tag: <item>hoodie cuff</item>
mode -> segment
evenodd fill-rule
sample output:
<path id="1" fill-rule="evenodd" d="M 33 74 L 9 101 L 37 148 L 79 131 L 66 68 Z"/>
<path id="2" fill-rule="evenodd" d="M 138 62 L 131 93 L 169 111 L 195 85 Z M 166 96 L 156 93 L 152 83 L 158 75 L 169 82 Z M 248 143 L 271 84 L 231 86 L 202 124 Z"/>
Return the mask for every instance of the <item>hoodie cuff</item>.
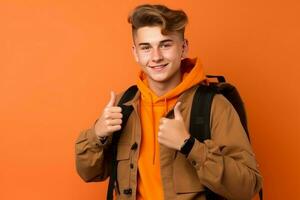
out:
<path id="1" fill-rule="evenodd" d="M 192 165 L 193 166 L 198 170 L 200 169 L 200 168 L 204 163 L 207 158 L 207 152 L 205 144 L 200 142 L 199 141 L 195 139 L 194 145 L 193 146 L 190 152 L 187 157 L 187 158 Z"/>

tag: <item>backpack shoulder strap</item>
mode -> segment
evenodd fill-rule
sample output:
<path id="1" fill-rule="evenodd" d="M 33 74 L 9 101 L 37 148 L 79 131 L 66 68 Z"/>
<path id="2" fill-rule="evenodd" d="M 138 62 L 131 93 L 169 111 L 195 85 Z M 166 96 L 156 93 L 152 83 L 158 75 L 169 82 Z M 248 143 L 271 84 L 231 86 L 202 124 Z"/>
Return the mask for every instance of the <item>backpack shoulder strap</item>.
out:
<path id="1" fill-rule="evenodd" d="M 138 90 L 137 86 L 135 85 L 130 86 L 126 91 L 125 91 L 118 104 L 119 106 L 127 102 L 128 101 L 130 101 L 135 95 Z"/>
<path id="2" fill-rule="evenodd" d="M 133 107 L 124 105 L 123 104 L 130 100 L 134 97 L 138 90 L 137 86 L 133 85 L 125 91 L 118 104 L 122 109 L 122 116 L 123 114 L 122 121 L 122 125 L 121 130 L 117 131 L 118 132 L 113 133 L 112 142 L 112 164 L 110 177 L 108 187 L 107 196 L 107 200 L 113 200 L 113 192 L 115 187 L 115 183 L 119 193 L 120 193 L 118 186 L 117 177 L 117 167 L 118 163 L 116 159 L 117 155 L 117 147 L 121 132 L 122 132 L 124 127 L 125 127 L 129 117 L 133 110 Z"/>
<path id="3" fill-rule="evenodd" d="M 122 129 L 118 132 L 122 132 L 123 128 L 124 128 L 131 113 L 133 109 L 133 107 L 132 106 L 128 106 L 124 105 L 123 104 L 131 100 L 136 94 L 138 90 L 137 86 L 135 85 L 133 85 L 127 89 L 121 98 L 118 104 L 122 109 L 123 118 L 122 119 Z M 113 134 L 116 135 L 120 135 L 118 134 Z"/>
<path id="4" fill-rule="evenodd" d="M 190 131 L 191 135 L 197 139 L 198 141 L 203 142 L 206 140 L 211 138 L 210 123 L 210 116 L 212 101 L 214 97 L 215 94 L 217 93 L 215 89 L 211 86 L 204 85 L 200 85 L 197 89 L 194 96 L 193 100 L 191 113 L 190 120 Z M 209 200 L 213 200 L 222 199 L 221 197 L 210 190 L 210 189 L 206 188 L 205 193 L 206 199 Z"/>
<path id="5" fill-rule="evenodd" d="M 205 142 L 203 141 L 211 138 L 210 127 L 210 110 L 212 102 L 212 100 L 215 94 L 215 92 L 210 86 L 204 85 L 200 85 L 197 89 L 194 95 L 193 100 L 190 118 L 190 128 L 189 130 L 193 137 L 194 137 L 201 142 Z"/>

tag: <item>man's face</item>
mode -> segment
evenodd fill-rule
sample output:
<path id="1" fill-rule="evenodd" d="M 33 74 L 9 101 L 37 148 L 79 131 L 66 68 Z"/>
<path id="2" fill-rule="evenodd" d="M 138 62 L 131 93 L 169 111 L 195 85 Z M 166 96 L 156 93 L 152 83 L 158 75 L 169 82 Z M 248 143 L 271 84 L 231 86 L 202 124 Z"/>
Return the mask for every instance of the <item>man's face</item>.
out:
<path id="1" fill-rule="evenodd" d="M 161 35 L 161 29 L 158 25 L 153 27 L 143 27 L 138 29 L 135 35 L 134 40 L 133 51 L 136 61 L 140 64 L 141 68 L 148 78 L 148 80 L 156 82 L 166 82 L 171 81 L 174 77 L 180 73 L 180 69 L 181 59 L 185 57 L 188 50 L 187 41 L 180 38 L 180 36 L 177 32 L 166 35 Z"/>

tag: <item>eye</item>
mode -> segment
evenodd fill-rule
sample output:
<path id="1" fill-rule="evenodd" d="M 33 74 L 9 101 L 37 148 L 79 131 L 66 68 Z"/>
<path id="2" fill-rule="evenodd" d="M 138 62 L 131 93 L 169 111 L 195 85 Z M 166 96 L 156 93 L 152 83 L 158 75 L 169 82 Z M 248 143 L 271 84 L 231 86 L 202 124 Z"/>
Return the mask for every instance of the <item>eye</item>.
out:
<path id="1" fill-rule="evenodd" d="M 162 44 L 161 47 L 161 48 L 165 49 L 171 47 L 173 45 L 170 43 L 164 43 L 166 44 Z"/>
<path id="2" fill-rule="evenodd" d="M 145 46 L 147 45 L 143 46 L 142 45 L 141 50 L 149 50 L 150 48 L 150 46 Z"/>

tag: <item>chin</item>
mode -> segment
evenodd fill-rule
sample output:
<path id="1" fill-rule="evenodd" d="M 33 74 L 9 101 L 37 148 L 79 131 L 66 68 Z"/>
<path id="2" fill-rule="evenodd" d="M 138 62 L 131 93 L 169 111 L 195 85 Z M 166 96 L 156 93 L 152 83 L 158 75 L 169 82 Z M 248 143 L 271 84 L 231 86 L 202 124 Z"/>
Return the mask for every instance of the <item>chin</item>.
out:
<path id="1" fill-rule="evenodd" d="M 168 81 L 170 79 L 167 77 L 156 77 L 150 76 L 151 80 L 157 82 L 163 83 Z"/>

